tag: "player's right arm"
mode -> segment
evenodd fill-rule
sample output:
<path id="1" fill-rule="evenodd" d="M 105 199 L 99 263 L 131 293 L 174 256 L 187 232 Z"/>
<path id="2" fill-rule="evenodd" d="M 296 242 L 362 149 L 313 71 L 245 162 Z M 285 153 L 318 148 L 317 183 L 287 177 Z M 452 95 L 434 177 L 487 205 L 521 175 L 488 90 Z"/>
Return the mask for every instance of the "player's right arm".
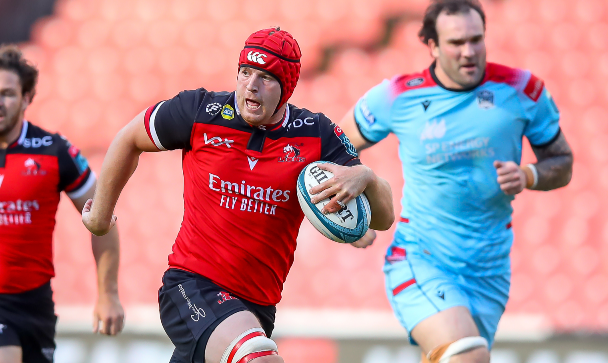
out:
<path id="1" fill-rule="evenodd" d="M 120 194 L 129 179 L 135 170 L 142 152 L 154 152 L 164 150 L 186 149 L 190 148 L 190 138 L 197 112 L 206 93 L 204 89 L 188 91 L 183 91 L 172 99 L 158 103 L 139 114 L 119 132 L 112 142 L 104 159 L 95 194 L 94 199 L 86 202 L 82 215 L 83 224 L 94 234 L 99 236 L 107 233 L 112 227 L 116 220 L 113 212 Z"/>
<path id="2" fill-rule="evenodd" d="M 389 81 L 386 80 L 381 83 L 370 90 L 352 107 L 348 110 L 339 123 L 340 127 L 356 149 L 358 153 L 365 149 L 374 145 L 388 135 L 390 131 L 390 111 L 392 98 L 389 89 Z M 372 245 L 376 237 L 376 232 L 370 228 L 363 238 L 350 244 L 354 247 L 359 248 L 365 248 Z"/>
<path id="3" fill-rule="evenodd" d="M 358 152 L 372 146 L 386 137 L 391 131 L 391 124 L 390 111 L 393 98 L 390 85 L 390 81 L 386 80 L 371 89 L 359 99 L 357 103 L 351 108 L 347 112 L 339 123 L 341 128 L 355 147 Z"/>
<path id="4" fill-rule="evenodd" d="M 352 106 L 347 112 L 339 123 L 340 126 L 349 139 L 356 149 L 358 153 L 363 150 L 373 145 L 363 137 L 356 123 L 354 112 L 356 106 Z"/>
<path id="5" fill-rule="evenodd" d="M 159 151 L 147 134 L 144 124 L 144 118 L 146 111 L 142 111 L 118 133 L 110 145 L 103 162 L 94 198 L 86 202 L 82 215 L 82 221 L 90 232 L 98 236 L 104 235 L 115 225 L 116 218 L 113 213 L 118 197 L 137 166 L 139 158 L 142 152 L 154 152 Z"/>

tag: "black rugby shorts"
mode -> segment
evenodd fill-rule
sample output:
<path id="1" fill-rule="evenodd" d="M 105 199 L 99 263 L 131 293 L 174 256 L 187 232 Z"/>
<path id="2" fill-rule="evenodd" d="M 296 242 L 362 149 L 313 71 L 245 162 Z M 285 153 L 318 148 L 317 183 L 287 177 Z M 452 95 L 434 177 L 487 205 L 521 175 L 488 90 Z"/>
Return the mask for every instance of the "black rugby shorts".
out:
<path id="1" fill-rule="evenodd" d="M 250 311 L 257 317 L 267 336 L 271 336 L 274 326 L 276 307 L 259 305 L 238 297 L 215 284 L 208 279 L 200 275 L 177 269 L 168 269 L 163 276 L 163 285 L 159 290 L 159 299 L 160 317 L 162 325 L 175 347 L 170 363 L 204 363 L 205 348 L 211 334 L 216 327 L 228 317 L 240 311 Z"/>
<path id="2" fill-rule="evenodd" d="M 53 355 L 56 347 L 54 342 L 57 317 L 54 312 L 51 287 L 50 282 L 35 289 L 16 294 L 0 294 L 0 346 L 21 346 L 23 354 L 23 363 L 46 363 L 53 362 Z"/>

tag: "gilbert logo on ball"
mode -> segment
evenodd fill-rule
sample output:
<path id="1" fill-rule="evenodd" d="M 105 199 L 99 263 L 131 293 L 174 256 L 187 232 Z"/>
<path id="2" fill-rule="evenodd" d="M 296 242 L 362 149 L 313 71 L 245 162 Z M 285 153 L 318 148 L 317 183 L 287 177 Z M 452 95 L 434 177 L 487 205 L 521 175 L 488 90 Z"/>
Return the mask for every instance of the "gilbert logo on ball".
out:
<path id="1" fill-rule="evenodd" d="M 300 205 L 304 213 L 314 227 L 326 237 L 334 241 L 344 243 L 351 243 L 356 241 L 363 237 L 367 231 L 371 217 L 371 211 L 367 197 L 363 194 L 350 201 L 339 212 L 324 215 L 321 211 L 325 205 L 329 203 L 330 197 L 315 204 L 311 203 L 311 198 L 310 189 L 332 178 L 334 174 L 318 167 L 321 163 L 329 163 L 325 161 L 318 161 L 309 164 L 303 169 L 299 175 L 297 182 L 297 194 Z"/>

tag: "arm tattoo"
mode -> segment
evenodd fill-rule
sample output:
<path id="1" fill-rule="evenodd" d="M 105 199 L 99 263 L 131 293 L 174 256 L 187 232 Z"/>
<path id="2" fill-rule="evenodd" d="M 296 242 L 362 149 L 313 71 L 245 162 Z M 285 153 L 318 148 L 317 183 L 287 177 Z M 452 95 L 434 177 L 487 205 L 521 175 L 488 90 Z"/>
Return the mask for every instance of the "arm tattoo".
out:
<path id="1" fill-rule="evenodd" d="M 546 191 L 551 190 L 565 186 L 570 182 L 572 175 L 573 155 L 571 149 L 564 136 L 561 132 L 557 139 L 548 145 L 540 147 L 531 146 L 537 158 L 537 162 L 535 165 L 538 175 L 538 183 L 534 189 Z"/>

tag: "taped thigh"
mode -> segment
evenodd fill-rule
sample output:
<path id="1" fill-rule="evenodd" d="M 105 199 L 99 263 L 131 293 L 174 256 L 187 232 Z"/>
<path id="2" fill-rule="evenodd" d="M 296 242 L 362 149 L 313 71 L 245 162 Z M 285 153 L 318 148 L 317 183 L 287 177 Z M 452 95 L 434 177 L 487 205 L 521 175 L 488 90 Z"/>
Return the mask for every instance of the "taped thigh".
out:
<path id="1" fill-rule="evenodd" d="M 263 329 L 259 328 L 253 328 L 246 331 L 233 340 L 223 353 L 220 363 L 246 363 L 253 359 L 264 356 L 278 354 L 278 349 L 276 343 L 272 340 L 266 337 Z"/>
<path id="2" fill-rule="evenodd" d="M 454 342 L 442 345 L 432 350 L 428 355 L 428 361 L 431 363 L 448 363 L 451 357 L 477 348 L 483 347 L 488 348 L 488 343 L 486 339 L 480 336 L 473 337 L 465 337 Z"/>

